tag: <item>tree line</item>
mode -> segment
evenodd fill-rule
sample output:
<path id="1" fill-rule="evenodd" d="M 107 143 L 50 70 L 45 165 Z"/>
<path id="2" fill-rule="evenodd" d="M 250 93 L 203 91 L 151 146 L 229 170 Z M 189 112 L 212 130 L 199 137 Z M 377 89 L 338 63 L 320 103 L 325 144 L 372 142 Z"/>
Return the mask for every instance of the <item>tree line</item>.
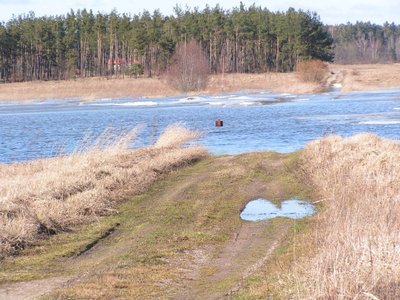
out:
<path id="1" fill-rule="evenodd" d="M 370 23 L 371 22 L 358 22 L 354 24 L 348 24 L 331 27 L 329 29 L 334 39 L 335 45 L 335 62 L 347 64 L 366 63 L 380 63 L 397 62 L 400 58 L 400 25 L 386 22 L 383 26 Z"/>
<path id="2" fill-rule="evenodd" d="M 144 72 L 146 76 L 160 75 L 168 68 L 177 44 L 196 40 L 201 46 L 208 60 L 210 72 L 255 72 L 274 71 L 281 72 L 293 70 L 298 62 L 305 59 L 320 59 L 328 62 L 333 59 L 332 36 L 320 20 L 317 14 L 291 8 L 284 12 L 272 12 L 265 8 L 254 6 L 246 7 L 242 4 L 238 7 L 227 11 L 218 5 L 212 8 L 206 6 L 203 10 L 175 7 L 172 15 L 164 16 L 157 10 L 152 13 L 145 11 L 139 14 L 121 14 L 114 10 L 110 14 L 94 13 L 90 10 L 71 11 L 65 15 L 44 17 L 36 17 L 33 12 L 13 18 L 6 23 L 0 24 L 0 80 L 4 82 L 39 80 L 57 80 L 75 77 L 139 75 Z"/>

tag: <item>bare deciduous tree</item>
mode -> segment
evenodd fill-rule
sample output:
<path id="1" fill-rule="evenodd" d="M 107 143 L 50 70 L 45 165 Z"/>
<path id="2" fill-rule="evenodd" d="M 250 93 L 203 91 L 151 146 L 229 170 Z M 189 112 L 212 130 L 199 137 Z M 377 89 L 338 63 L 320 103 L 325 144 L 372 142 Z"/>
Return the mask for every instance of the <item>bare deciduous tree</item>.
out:
<path id="1" fill-rule="evenodd" d="M 167 81 L 174 87 L 184 92 L 194 91 L 203 89 L 207 86 L 209 74 L 209 64 L 205 54 L 200 45 L 195 40 L 191 40 L 188 42 L 183 42 L 178 44 L 167 72 Z"/>

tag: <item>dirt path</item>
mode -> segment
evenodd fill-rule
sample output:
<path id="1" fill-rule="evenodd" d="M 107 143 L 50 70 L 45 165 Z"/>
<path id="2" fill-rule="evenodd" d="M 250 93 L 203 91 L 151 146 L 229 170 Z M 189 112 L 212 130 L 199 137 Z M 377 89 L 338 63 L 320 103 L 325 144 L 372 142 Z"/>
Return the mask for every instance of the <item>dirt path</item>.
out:
<path id="1" fill-rule="evenodd" d="M 379 90 L 385 90 L 394 88 L 398 89 L 400 85 L 400 64 L 372 64 L 350 65 L 344 65 L 330 64 L 329 67 L 331 73 L 332 83 L 336 83 L 341 84 L 341 91 L 344 92 L 360 91 Z"/>
<path id="2" fill-rule="evenodd" d="M 5 300 L 17 300 L 34 299 L 57 288 L 61 287 L 67 283 L 69 279 L 68 277 L 54 277 L 56 278 L 51 278 L 31 281 L 27 282 L 21 282 L 7 285 L 3 287 L 0 287 L 0 299 Z"/>
<path id="3" fill-rule="evenodd" d="M 211 258 L 204 262 L 202 267 L 213 271 L 212 274 L 196 278 L 189 290 L 175 298 L 179 299 L 217 299 L 228 298 L 234 293 L 239 290 L 244 279 L 256 272 L 271 256 L 273 252 L 281 242 L 286 233 L 289 226 L 288 224 L 281 224 L 278 229 L 274 231 L 274 237 L 268 235 L 268 228 L 272 225 L 267 221 L 261 221 L 259 222 L 247 222 L 242 225 L 240 229 L 226 245 Z"/>
<path id="4" fill-rule="evenodd" d="M 342 88 L 344 84 L 345 79 L 347 74 L 347 70 L 344 70 L 336 69 L 334 70 L 330 70 L 330 75 L 326 81 L 325 85 L 327 88 L 331 88 L 333 87 L 338 88 Z"/>
<path id="5" fill-rule="evenodd" d="M 135 197 L 120 207 L 119 214 L 99 220 L 99 223 L 77 232 L 57 236 L 27 251 L 18 257 L 5 260 L 0 276 L 8 281 L 0 286 L 0 299 L 31 299 L 49 293 L 55 297 L 85 299 L 153 299 L 157 298 L 180 299 L 219 299 L 229 295 L 241 286 L 244 279 L 255 272 L 266 263 L 286 235 L 290 223 L 284 220 L 256 222 L 246 222 L 239 219 L 239 212 L 249 200 L 260 197 L 279 201 L 298 194 L 300 190 L 290 170 L 294 160 L 292 156 L 273 153 L 255 153 L 245 155 L 208 158 L 197 164 L 169 176 L 155 185 L 148 193 Z M 12 283 L 20 278 L 42 278 L 46 279 Z"/>

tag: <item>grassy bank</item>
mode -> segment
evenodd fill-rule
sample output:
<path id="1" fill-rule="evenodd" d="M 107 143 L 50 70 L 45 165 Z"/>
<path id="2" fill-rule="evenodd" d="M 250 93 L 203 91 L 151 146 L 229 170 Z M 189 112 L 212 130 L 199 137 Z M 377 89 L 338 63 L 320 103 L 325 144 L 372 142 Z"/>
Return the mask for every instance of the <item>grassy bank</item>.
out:
<path id="1" fill-rule="evenodd" d="M 330 75 L 324 81 L 322 85 L 314 83 L 306 83 L 294 73 L 234 74 L 225 74 L 211 75 L 208 88 L 196 94 L 217 94 L 236 91 L 265 89 L 277 92 L 292 93 L 312 93 L 328 87 L 332 84 L 337 83 L 342 85 L 342 91 L 357 91 L 385 89 L 396 86 L 400 86 L 400 64 L 349 65 L 339 65 L 329 64 Z M 144 97 L 156 97 L 179 96 L 180 92 L 170 87 L 163 78 L 143 78 L 135 79 L 126 77 L 118 79 L 92 78 L 71 80 L 67 81 L 29 82 L 6 84 L 0 84 L 0 100 L 21 100 L 65 98 L 75 97 L 83 101 L 90 101 L 103 98 Z"/>
<path id="2" fill-rule="evenodd" d="M 235 295 L 235 299 L 265 299 L 269 297 L 280 299 L 398 299 L 400 295 L 400 249 L 399 220 L 400 212 L 398 187 L 400 180 L 400 142 L 383 139 L 371 134 L 361 134 L 348 138 L 332 136 L 309 143 L 302 152 L 299 164 L 303 178 L 311 187 L 320 209 L 316 217 L 294 224 L 285 241 L 279 246 L 272 257 L 260 269 L 245 280 L 242 288 Z"/>
<path id="3" fill-rule="evenodd" d="M 331 76 L 328 80 L 329 83 L 338 83 L 342 86 L 341 90 L 344 92 L 361 91 L 365 91 L 382 90 L 395 87 L 400 87 L 400 64 L 396 63 L 397 64 L 372 64 L 350 65 L 341 65 L 331 64 L 329 67 L 331 72 Z"/>
<path id="4" fill-rule="evenodd" d="M 116 204 L 112 206 L 116 213 L 100 217 L 101 213 L 92 215 L 97 221 L 88 225 L 84 224 L 45 239 L 37 239 L 17 256 L 3 258 L 0 274 L 0 297 L 20 295 L 30 297 L 49 293 L 43 299 L 157 299 L 264 299 L 270 297 L 279 299 L 395 299 L 400 297 L 400 264 L 399 255 L 400 235 L 398 182 L 400 178 L 400 146 L 398 142 L 382 139 L 370 134 L 363 134 L 348 138 L 332 136 L 312 142 L 301 152 L 282 154 L 268 152 L 216 157 L 209 156 L 158 181 L 153 185 L 142 185 L 141 193 L 131 198 L 128 191 L 125 203 L 117 202 L 121 195 L 115 195 Z M 248 201 L 259 197 L 270 199 L 277 204 L 286 199 L 297 197 L 318 201 L 318 213 L 313 217 L 297 220 L 282 218 L 259 222 L 244 222 L 238 216 Z M 189 161 L 205 155 L 201 149 L 184 150 L 167 146 L 179 144 L 169 133 L 153 147 L 147 150 L 151 157 L 165 156 L 172 151 L 196 151 Z M 124 192 L 137 185 L 133 176 L 120 186 Z M 174 166 L 183 164 L 181 160 Z"/>
<path id="5" fill-rule="evenodd" d="M 302 266 L 304 271 L 297 272 L 297 279 L 304 289 L 300 295 L 316 299 L 396 299 L 400 297 L 400 195 L 399 191 L 400 175 L 400 142 L 382 139 L 372 134 L 361 134 L 348 138 L 333 136 L 311 143 L 305 148 L 304 155 L 306 171 L 311 181 L 319 192 L 325 208 L 319 215 L 315 229 L 309 236 L 316 248 L 314 257 Z"/>
<path id="6" fill-rule="evenodd" d="M 298 154 L 253 153 L 236 156 L 208 157 L 159 181 L 147 191 L 117 206 L 118 213 L 100 218 L 90 226 L 82 226 L 77 230 L 61 233 L 46 240 L 38 240 L 18 256 L 3 259 L 0 274 L 0 296 L 28 293 L 30 297 L 54 289 L 48 299 L 109 299 L 113 298 L 130 299 L 169 299 L 173 298 L 190 299 L 222 298 L 229 294 L 234 294 L 246 278 L 261 267 L 300 222 L 282 218 L 256 223 L 242 221 L 239 217 L 240 212 L 249 200 L 261 197 L 273 200 L 277 205 L 282 200 L 294 197 L 309 198 L 308 190 L 298 178 Z M 11 283 L 25 280 L 34 280 L 29 282 Z"/>
<path id="7" fill-rule="evenodd" d="M 32 82 L 28 82 L 5 84 L 0 84 L 0 100 L 21 100 L 65 98 L 75 97 L 84 101 L 90 101 L 103 98 L 144 97 L 157 97 L 178 96 L 182 94 L 168 85 L 164 79 L 160 78 L 143 78 L 135 79 L 126 77 L 118 79 L 92 78 L 64 81 Z M 216 94 L 246 90 L 268 89 L 279 92 L 302 93 L 309 93 L 319 89 L 318 85 L 303 82 L 293 73 L 266 73 L 262 74 L 226 74 L 212 75 L 206 89 L 197 94 Z"/>
<path id="8" fill-rule="evenodd" d="M 199 134 L 176 126 L 170 126 L 160 137 L 154 146 L 142 149 L 130 150 L 128 146 L 136 136 L 137 129 L 119 136 L 102 135 L 97 141 L 72 155 L 0 166 L 0 256 L 12 254 L 38 239 L 57 233 L 74 229 L 77 225 L 93 222 L 100 216 L 116 213 L 115 206 L 127 197 L 145 191 L 155 180 L 177 168 L 192 162 L 206 155 L 206 150 L 200 147 L 182 147 L 183 143 L 196 138 Z"/>

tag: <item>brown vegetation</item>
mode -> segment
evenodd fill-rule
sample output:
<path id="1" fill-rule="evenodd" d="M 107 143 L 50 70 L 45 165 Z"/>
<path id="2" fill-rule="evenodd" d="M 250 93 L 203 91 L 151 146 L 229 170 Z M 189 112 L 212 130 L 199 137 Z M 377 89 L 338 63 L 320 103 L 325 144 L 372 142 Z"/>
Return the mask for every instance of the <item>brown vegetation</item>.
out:
<path id="1" fill-rule="evenodd" d="M 307 174 L 319 192 L 324 205 L 317 217 L 317 226 L 311 236 L 315 249 L 315 257 L 308 261 L 297 274 L 297 279 L 305 290 L 301 292 L 301 298 L 320 299 L 398 299 L 400 295 L 400 205 L 399 183 L 400 179 L 400 146 L 399 142 L 382 139 L 372 134 L 361 134 L 348 138 L 338 136 L 331 136 L 310 143 L 305 149 L 303 158 Z"/>
<path id="2" fill-rule="evenodd" d="M 208 61 L 200 45 L 195 40 L 191 40 L 187 43 L 179 43 L 172 58 L 172 62 L 167 73 L 167 82 L 172 86 L 178 90 L 185 92 L 204 90 L 207 86 L 210 70 Z"/>
<path id="3" fill-rule="evenodd" d="M 136 79 L 132 78 L 109 79 L 97 77 L 99 78 L 92 78 L 72 80 L 50 81 L 39 81 L 4 84 L 0 84 L 0 100 L 22 100 L 45 99 L 57 99 L 77 97 L 84 101 L 88 101 L 103 98 L 141 97 L 145 96 L 150 97 L 159 97 L 176 95 L 177 91 L 167 85 L 159 79 L 155 78 L 140 78 Z"/>
<path id="4" fill-rule="evenodd" d="M 142 78 L 136 79 L 132 78 L 116 79 L 90 78 L 91 79 L 81 79 L 66 81 L 41 81 L 18 83 L 0 84 L 0 100 L 23 100 L 46 99 L 59 99 L 73 97 L 79 98 L 83 101 L 91 101 L 102 98 L 143 97 L 155 97 L 178 96 L 182 93 L 168 85 L 164 80 L 156 78 Z M 244 74 L 235 73 L 229 74 L 210 75 L 209 83 L 206 90 L 200 92 L 203 94 L 215 94 L 227 92 L 234 92 L 242 90 L 267 89 L 278 92 L 301 93 L 311 93 L 319 88 L 318 84 L 310 83 L 305 83 L 298 79 L 294 73 L 276 73 Z"/>
<path id="5" fill-rule="evenodd" d="M 295 73 L 277 73 L 269 72 L 271 73 L 249 74 L 242 74 L 236 73 L 228 74 L 212 75 L 209 82 L 206 93 L 215 94 L 226 92 L 233 92 L 243 90 L 270 90 L 275 92 L 300 94 L 305 93 L 311 93 L 319 91 L 321 87 L 319 84 L 308 82 L 307 83 L 300 80 Z"/>
<path id="6" fill-rule="evenodd" d="M 59 157 L 9 165 L 0 165 L 0 257 L 8 254 L 43 236 L 69 230 L 79 224 L 91 222 L 101 215 L 107 215 L 115 212 L 116 203 L 130 195 L 137 194 L 143 192 L 160 176 L 206 155 L 206 151 L 200 146 L 182 147 L 182 144 L 198 137 L 198 133 L 174 125 L 167 128 L 153 147 L 132 150 L 127 147 L 137 133 L 136 129 L 123 135 L 110 138 L 109 133 L 101 137 L 91 146 L 68 156 Z"/>
<path id="7" fill-rule="evenodd" d="M 302 61 L 297 64 L 297 75 L 302 81 L 306 82 L 310 82 L 319 84 L 323 83 L 324 80 L 328 73 L 328 64 L 320 60 L 308 60 L 306 61 Z"/>
<path id="8" fill-rule="evenodd" d="M 0 100 L 23 100 L 76 97 L 84 101 L 95 100 L 101 98 L 148 97 L 178 96 L 180 92 L 172 87 L 164 80 L 157 78 L 127 78 L 111 79 L 93 78 L 64 81 L 40 81 L 20 83 L 0 84 Z M 272 73 L 246 74 L 233 73 L 227 74 L 210 75 L 207 89 L 200 93 L 205 94 L 214 94 L 244 90 L 250 90 L 265 89 L 277 92 L 298 93 L 311 93 L 321 90 L 321 84 L 313 82 L 305 82 L 298 77 L 296 73 Z M 326 83 L 327 86 L 340 83 L 342 92 L 386 89 L 392 87 L 400 87 L 400 64 L 352 65 L 343 65 L 329 64 L 330 75 Z"/>
<path id="9" fill-rule="evenodd" d="M 332 64 L 328 66 L 331 73 L 331 77 L 334 77 L 334 83 L 338 83 L 342 86 L 341 90 L 344 92 L 358 91 L 377 90 L 387 89 L 393 87 L 400 87 L 400 64 L 376 64 L 354 65 L 342 65 Z"/>

